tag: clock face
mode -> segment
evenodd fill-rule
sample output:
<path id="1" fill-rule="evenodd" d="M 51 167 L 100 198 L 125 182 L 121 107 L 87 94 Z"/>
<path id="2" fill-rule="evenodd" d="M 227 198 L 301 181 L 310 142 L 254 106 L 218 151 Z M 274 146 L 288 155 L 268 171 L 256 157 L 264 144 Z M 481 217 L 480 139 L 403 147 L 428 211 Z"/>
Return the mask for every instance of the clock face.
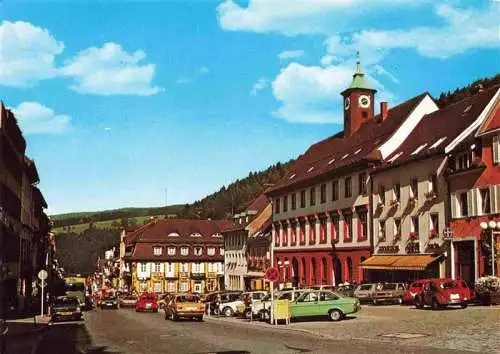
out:
<path id="1" fill-rule="evenodd" d="M 350 107 L 350 99 L 348 96 L 345 100 L 344 105 L 345 110 L 348 110 Z"/>
<path id="2" fill-rule="evenodd" d="M 369 96 L 365 95 L 361 95 L 360 97 L 359 95 L 358 103 L 360 107 L 364 108 L 368 108 L 370 105 L 370 101 L 371 101 Z"/>

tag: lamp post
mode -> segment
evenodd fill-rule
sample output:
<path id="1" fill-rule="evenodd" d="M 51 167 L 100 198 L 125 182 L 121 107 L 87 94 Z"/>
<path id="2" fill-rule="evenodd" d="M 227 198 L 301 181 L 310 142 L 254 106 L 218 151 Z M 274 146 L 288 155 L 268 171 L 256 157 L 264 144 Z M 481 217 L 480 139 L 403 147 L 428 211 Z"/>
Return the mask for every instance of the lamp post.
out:
<path id="1" fill-rule="evenodd" d="M 495 231 L 495 229 L 500 229 L 500 221 L 497 222 L 492 220 L 488 222 L 482 222 L 481 221 L 480 226 L 483 231 L 490 231 L 491 235 L 491 275 L 495 276 L 495 264 L 496 266 L 495 257 L 495 239 L 496 235 L 500 235 L 500 231 Z"/>

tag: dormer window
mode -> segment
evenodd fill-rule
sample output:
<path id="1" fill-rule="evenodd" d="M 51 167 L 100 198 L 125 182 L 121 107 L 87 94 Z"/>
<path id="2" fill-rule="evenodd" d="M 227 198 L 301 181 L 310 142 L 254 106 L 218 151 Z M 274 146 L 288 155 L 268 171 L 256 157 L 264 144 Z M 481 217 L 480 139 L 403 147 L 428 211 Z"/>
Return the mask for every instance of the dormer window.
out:
<path id="1" fill-rule="evenodd" d="M 219 238 L 223 237 L 222 234 L 218 233 L 214 234 L 213 233 L 212 237 Z"/>
<path id="2" fill-rule="evenodd" d="M 189 236 L 192 237 L 201 237 L 202 235 L 200 233 L 196 232 L 197 233 L 193 233 Z"/>
<path id="3" fill-rule="evenodd" d="M 224 248 L 220 248 L 219 250 L 219 254 L 222 256 L 224 256 L 225 252 L 224 254 Z"/>
<path id="4" fill-rule="evenodd" d="M 161 256 L 162 254 L 162 247 L 160 246 L 154 246 L 153 249 L 153 255 L 156 256 Z"/>
<path id="5" fill-rule="evenodd" d="M 194 250 L 194 254 L 197 256 L 201 256 L 203 252 L 202 251 L 202 247 L 195 247 Z"/>
<path id="6" fill-rule="evenodd" d="M 168 247 L 167 252 L 168 255 L 170 256 L 174 256 L 176 253 L 176 248 L 174 247 Z"/>
<path id="7" fill-rule="evenodd" d="M 187 256 L 189 253 L 189 248 L 187 247 L 182 247 L 181 250 L 181 255 L 183 256 Z"/>
<path id="8" fill-rule="evenodd" d="M 214 256 L 215 254 L 215 248 L 213 247 L 209 247 L 207 250 L 207 255 L 210 256 Z"/>
<path id="9" fill-rule="evenodd" d="M 472 151 L 468 151 L 460 153 L 456 156 L 455 161 L 455 169 L 457 170 L 461 170 L 469 168 L 471 166 L 472 158 Z"/>
<path id="10" fill-rule="evenodd" d="M 168 234 L 168 237 L 179 237 L 180 235 L 176 232 L 172 232 Z"/>

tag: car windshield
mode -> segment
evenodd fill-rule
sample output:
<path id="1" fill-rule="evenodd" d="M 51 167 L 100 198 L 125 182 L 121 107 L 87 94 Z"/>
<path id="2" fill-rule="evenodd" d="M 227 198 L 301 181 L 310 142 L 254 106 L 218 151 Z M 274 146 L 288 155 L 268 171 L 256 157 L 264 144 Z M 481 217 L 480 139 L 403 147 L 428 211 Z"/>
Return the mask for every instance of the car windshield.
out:
<path id="1" fill-rule="evenodd" d="M 396 288 L 396 284 L 385 284 L 382 286 L 382 290 L 395 290 Z"/>
<path id="2" fill-rule="evenodd" d="M 371 290 L 372 286 L 373 285 L 361 285 L 359 288 L 359 290 L 365 291 L 370 290 Z"/>
<path id="3" fill-rule="evenodd" d="M 458 283 L 455 281 L 446 281 L 448 282 L 443 282 L 441 285 L 442 288 L 445 289 L 450 288 L 454 288 L 458 287 Z"/>
<path id="4" fill-rule="evenodd" d="M 62 299 L 57 299 L 55 303 L 56 306 L 69 306 L 78 305 L 78 300 L 74 298 L 60 298 Z"/>
<path id="5" fill-rule="evenodd" d="M 154 301 L 156 300 L 155 297 L 150 296 L 146 296 L 142 298 L 142 300 L 147 301 Z"/>
<path id="6" fill-rule="evenodd" d="M 197 296 L 193 295 L 182 295 L 177 297 L 177 302 L 182 302 L 180 303 L 187 302 L 199 302 L 200 300 L 201 299 Z"/>

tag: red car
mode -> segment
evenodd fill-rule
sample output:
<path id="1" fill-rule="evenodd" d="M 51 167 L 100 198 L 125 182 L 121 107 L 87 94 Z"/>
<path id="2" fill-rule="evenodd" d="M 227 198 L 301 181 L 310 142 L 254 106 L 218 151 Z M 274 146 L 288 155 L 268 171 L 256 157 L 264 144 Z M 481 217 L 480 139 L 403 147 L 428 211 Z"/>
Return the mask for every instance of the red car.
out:
<path id="1" fill-rule="evenodd" d="M 135 311 L 138 312 L 146 311 L 153 312 L 158 312 L 158 305 L 157 300 L 155 295 L 153 294 L 152 294 L 145 293 L 140 295 L 140 296 L 137 300 L 135 306 Z"/>
<path id="2" fill-rule="evenodd" d="M 422 280 L 417 280 L 410 284 L 409 288 L 406 291 L 403 295 L 403 303 L 409 304 L 413 304 L 416 296 L 420 294 L 422 291 L 425 285 L 431 281 L 431 279 L 420 279 Z"/>
<path id="3" fill-rule="evenodd" d="M 463 280 L 443 279 L 431 279 L 428 283 L 424 284 L 423 290 L 416 296 L 414 301 L 416 308 L 422 309 L 427 305 L 432 307 L 432 309 L 436 309 L 443 308 L 450 305 L 460 305 L 464 310 L 472 299 L 472 293 L 470 289 Z"/>

